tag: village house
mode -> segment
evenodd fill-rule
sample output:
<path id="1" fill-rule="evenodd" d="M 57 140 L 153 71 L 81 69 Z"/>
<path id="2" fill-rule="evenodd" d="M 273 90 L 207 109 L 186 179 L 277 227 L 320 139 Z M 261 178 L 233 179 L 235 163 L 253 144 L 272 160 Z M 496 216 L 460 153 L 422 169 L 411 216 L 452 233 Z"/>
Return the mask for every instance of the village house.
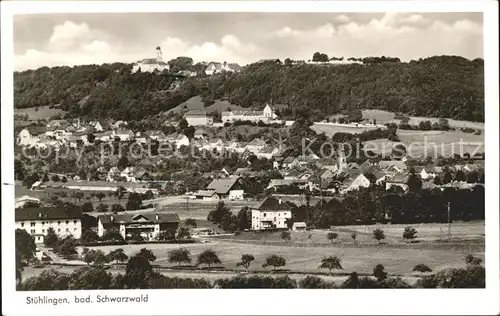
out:
<path id="1" fill-rule="evenodd" d="M 360 187 L 368 188 L 371 184 L 370 180 L 362 173 L 357 170 L 349 170 L 348 173 L 348 177 L 342 184 L 340 190 L 341 193 L 344 193 L 355 190 L 359 190 Z"/>
<path id="2" fill-rule="evenodd" d="M 277 116 L 274 111 L 268 103 L 262 111 L 250 110 L 245 110 L 223 111 L 221 114 L 221 118 L 223 123 L 232 123 L 236 121 L 246 121 L 257 122 L 261 121 L 267 124 L 271 121 L 277 119 Z"/>
<path id="3" fill-rule="evenodd" d="M 155 130 L 151 130 L 147 132 L 146 131 L 146 135 L 149 139 L 154 140 L 161 142 L 165 141 L 166 136 L 164 132 L 163 131 Z"/>
<path id="4" fill-rule="evenodd" d="M 18 135 L 17 140 L 17 144 L 23 146 L 32 146 L 40 140 L 40 136 L 45 135 L 46 129 L 46 127 L 42 126 L 27 126 L 21 130 Z"/>
<path id="5" fill-rule="evenodd" d="M 241 70 L 241 66 L 235 63 L 226 63 L 228 62 L 220 63 L 216 62 L 213 62 L 209 63 L 205 70 L 205 74 L 210 76 L 219 73 L 223 71 L 232 72 L 237 72 Z"/>
<path id="6" fill-rule="evenodd" d="M 15 210 L 15 224 L 16 229 L 23 229 L 35 238 L 35 243 L 43 243 L 49 228 L 52 228 L 57 235 L 61 238 L 63 238 L 70 235 L 77 239 L 80 238 L 82 230 L 81 223 L 82 213 L 81 208 L 77 207 L 73 208 L 39 207 L 29 207 L 25 208 L 20 208 Z"/>
<path id="7" fill-rule="evenodd" d="M 252 230 L 280 229 L 288 229 L 287 223 L 291 219 L 292 215 L 291 211 L 292 207 L 287 203 L 282 202 L 281 198 L 272 197 L 268 197 L 256 206 L 251 208 L 252 214 Z"/>
<path id="8" fill-rule="evenodd" d="M 320 158 L 316 155 L 314 154 L 310 154 L 308 155 L 300 155 L 295 158 L 289 163 L 287 163 L 287 168 L 291 168 L 302 167 L 310 163 L 316 163 L 314 162 Z"/>
<path id="9" fill-rule="evenodd" d="M 178 133 L 172 133 L 165 137 L 165 141 L 175 145 L 176 147 L 176 149 L 178 149 L 182 146 L 189 146 L 190 142 L 189 143 L 189 139 L 186 135 Z"/>
<path id="10" fill-rule="evenodd" d="M 213 190 L 200 190 L 194 193 L 194 195 L 195 199 L 200 200 L 206 201 L 210 201 L 219 200 L 220 198 L 220 196 Z"/>
<path id="11" fill-rule="evenodd" d="M 128 141 L 134 139 L 134 134 L 131 130 L 127 129 L 117 129 L 119 130 L 114 130 L 111 136 L 112 136 L 113 140 L 115 138 L 119 138 L 121 142 L 122 141 Z"/>
<path id="12" fill-rule="evenodd" d="M 113 132 L 111 131 L 104 131 L 106 132 L 95 133 L 94 135 L 96 140 L 99 140 L 103 142 L 108 142 L 115 138 L 113 138 Z"/>
<path id="13" fill-rule="evenodd" d="M 177 213 L 170 213 L 149 211 L 151 212 L 143 212 L 135 214 L 132 213 L 124 214 L 102 215 L 98 216 L 98 236 L 101 237 L 109 230 L 114 230 L 119 232 L 124 239 L 128 239 L 133 235 L 138 234 L 146 240 L 152 241 L 158 238 L 160 234 L 170 230 L 177 231 L 180 221 L 179 217 Z"/>
<path id="14" fill-rule="evenodd" d="M 207 186 L 207 190 L 211 190 L 218 194 L 221 199 L 238 200 L 242 200 L 244 197 L 244 191 L 241 178 L 237 176 L 232 177 L 223 179 L 215 179 Z"/>
<path id="15" fill-rule="evenodd" d="M 213 117 L 210 115 L 204 110 L 190 110 L 184 114 L 184 118 L 185 118 L 189 126 L 205 126 L 212 125 L 213 123 Z"/>
<path id="16" fill-rule="evenodd" d="M 265 141 L 259 138 L 255 138 L 247 144 L 245 148 L 245 149 L 254 154 L 257 155 L 258 152 L 264 148 L 268 146 L 267 145 Z"/>
<path id="17" fill-rule="evenodd" d="M 407 167 L 404 161 L 392 160 L 387 161 L 383 160 L 378 163 L 378 167 L 383 170 L 390 171 L 395 171 L 399 173 L 401 173 L 407 170 Z"/>
<path id="18" fill-rule="evenodd" d="M 401 174 L 397 174 L 391 178 L 386 180 L 386 190 L 388 190 L 395 187 L 398 187 L 402 189 L 406 192 L 408 189 L 408 185 L 407 185 L 409 174 L 407 173 L 399 173 Z"/>
<path id="19" fill-rule="evenodd" d="M 273 158 L 273 156 L 277 155 L 280 151 L 278 148 L 270 146 L 267 146 L 258 151 L 256 155 L 259 158 L 264 158 L 269 160 Z"/>
<path id="20" fill-rule="evenodd" d="M 274 191 L 278 191 L 279 189 L 289 187 L 295 185 L 300 189 L 304 189 L 308 185 L 308 181 L 307 180 L 287 179 L 271 179 L 266 189 L 267 190 L 273 189 Z"/>

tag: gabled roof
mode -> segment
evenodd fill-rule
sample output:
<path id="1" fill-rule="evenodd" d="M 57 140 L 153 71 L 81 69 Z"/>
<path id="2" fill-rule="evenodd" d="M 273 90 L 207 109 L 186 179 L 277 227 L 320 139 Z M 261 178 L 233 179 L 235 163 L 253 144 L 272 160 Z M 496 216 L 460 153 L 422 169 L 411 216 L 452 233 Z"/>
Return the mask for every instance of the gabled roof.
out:
<path id="1" fill-rule="evenodd" d="M 30 208 L 18 209 L 15 210 L 15 221 L 36 220 L 45 220 L 68 219 L 80 219 L 82 216 L 82 211 L 80 207 L 69 208 L 41 207 L 28 207 Z"/>
<path id="2" fill-rule="evenodd" d="M 406 170 L 407 168 L 406 164 L 402 161 L 394 160 L 391 160 L 387 161 L 380 161 L 379 163 L 379 167 L 382 169 L 386 169 L 392 167 L 396 167 L 403 170 Z"/>
<path id="3" fill-rule="evenodd" d="M 201 190 L 197 191 L 194 195 L 196 196 L 205 197 L 211 197 L 215 195 L 216 193 L 215 191 L 211 190 Z"/>
<path id="4" fill-rule="evenodd" d="M 255 138 L 246 145 L 248 146 L 266 146 L 266 142 L 263 140 L 259 138 Z"/>
<path id="5" fill-rule="evenodd" d="M 274 147 L 267 146 L 269 147 L 265 147 L 258 151 L 260 152 L 257 153 L 264 154 L 270 154 L 274 152 L 276 148 Z"/>
<path id="6" fill-rule="evenodd" d="M 167 66 L 168 65 L 167 63 L 163 61 L 159 61 L 155 58 L 147 58 L 142 60 L 141 60 L 137 62 L 138 65 L 143 64 L 155 64 L 163 66 Z"/>
<path id="7" fill-rule="evenodd" d="M 237 182 L 240 178 L 238 177 L 229 177 L 231 178 L 221 179 L 214 179 L 207 187 L 208 190 L 214 190 L 216 193 L 221 194 L 227 194 Z"/>
<path id="8" fill-rule="evenodd" d="M 287 211 L 291 209 L 293 207 L 287 203 L 289 202 L 281 202 L 281 200 L 275 197 L 268 197 L 262 201 L 253 208 L 262 211 L 272 211 L 283 210 Z"/>
<path id="9" fill-rule="evenodd" d="M 396 183 L 402 183 L 406 184 L 408 180 L 409 174 L 407 173 L 401 173 L 403 174 L 398 174 L 391 178 L 387 180 L 387 182 Z"/>
<path id="10" fill-rule="evenodd" d="M 114 215 L 101 215 L 97 218 L 104 224 L 110 224 L 114 223 L 121 224 L 128 224 L 144 222 L 155 223 L 179 223 L 180 219 L 177 213 L 151 212 L 139 213 L 118 214 Z M 158 219 L 155 217 L 158 216 Z"/>

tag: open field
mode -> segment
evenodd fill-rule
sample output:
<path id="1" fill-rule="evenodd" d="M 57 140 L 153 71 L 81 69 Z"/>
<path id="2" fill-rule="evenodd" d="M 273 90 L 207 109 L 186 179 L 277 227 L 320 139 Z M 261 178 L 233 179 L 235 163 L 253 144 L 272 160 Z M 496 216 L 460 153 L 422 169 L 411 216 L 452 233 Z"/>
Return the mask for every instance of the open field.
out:
<path id="1" fill-rule="evenodd" d="M 35 121 L 39 119 L 49 119 L 53 116 L 60 114 L 60 115 L 64 115 L 66 112 L 60 109 L 54 108 L 49 108 L 49 106 L 42 106 L 44 107 L 32 108 L 27 108 L 17 109 L 19 108 L 14 109 L 14 114 L 24 115 L 27 114 L 28 116 L 28 120 L 32 120 Z"/>
<path id="2" fill-rule="evenodd" d="M 396 123 L 400 124 L 400 120 L 394 119 L 394 113 L 382 110 L 363 110 L 363 119 L 373 120 L 374 118 L 377 122 L 377 124 Z M 484 129 L 484 123 L 480 122 L 463 121 L 451 119 L 448 119 L 449 125 L 454 128 L 465 128 L 465 127 L 477 129 Z M 437 122 L 439 118 L 425 117 L 410 117 L 409 125 L 418 125 L 422 121 L 428 120 L 432 123 Z"/>
<path id="3" fill-rule="evenodd" d="M 440 155 L 444 157 L 449 157 L 455 154 L 476 153 L 484 152 L 484 135 L 474 135 L 470 133 L 465 133 L 461 131 L 420 131 L 398 130 L 398 136 L 407 149 L 408 155 L 415 157 L 427 156 L 436 157 Z M 399 142 L 393 142 L 386 139 L 379 139 L 370 141 L 365 143 L 366 149 L 377 153 L 390 154 L 393 146 Z"/>
<path id="4" fill-rule="evenodd" d="M 256 259 L 252 264 L 253 270 L 261 270 L 266 257 L 274 254 L 282 256 L 287 260 L 285 268 L 293 272 L 306 272 L 313 273 L 320 272 L 318 266 L 323 257 L 333 255 L 338 256 L 342 259 L 343 273 L 357 272 L 371 274 L 373 267 L 377 264 L 383 264 L 389 273 L 395 275 L 410 275 L 412 269 L 416 264 L 424 263 L 436 270 L 452 267 L 464 267 L 464 259 L 467 254 L 472 254 L 484 259 L 484 245 L 476 245 L 465 247 L 432 248 L 414 244 L 407 247 L 394 247 L 390 245 L 371 246 L 367 247 L 351 245 L 330 245 L 318 247 L 300 247 L 289 245 L 267 245 L 210 240 L 210 243 L 203 243 L 179 245 L 173 244 L 130 245 L 114 246 L 100 246 L 95 248 L 108 252 L 117 248 L 123 248 L 127 255 L 133 255 L 145 247 L 152 250 L 157 258 L 155 264 L 166 267 L 171 265 L 168 261 L 168 252 L 173 249 L 185 247 L 191 251 L 192 258 L 196 259 L 197 255 L 208 249 L 214 250 L 218 255 L 224 267 L 228 269 L 241 269 L 235 265 L 245 253 L 253 254 Z"/>
<path id="5" fill-rule="evenodd" d="M 215 100 L 213 104 L 207 107 L 203 104 L 202 99 L 199 95 L 191 98 L 185 102 L 165 112 L 165 114 L 171 113 L 180 114 L 184 110 L 205 110 L 209 113 L 216 111 L 220 113 L 229 109 L 234 110 L 245 109 L 233 104 L 232 104 L 227 101 Z"/>
<path id="6" fill-rule="evenodd" d="M 329 137 L 336 133 L 349 133 L 354 134 L 361 133 L 365 131 L 374 129 L 374 127 L 358 127 L 340 126 L 323 124 L 319 123 L 315 123 L 310 128 L 318 134 L 325 133 L 326 136 Z"/>

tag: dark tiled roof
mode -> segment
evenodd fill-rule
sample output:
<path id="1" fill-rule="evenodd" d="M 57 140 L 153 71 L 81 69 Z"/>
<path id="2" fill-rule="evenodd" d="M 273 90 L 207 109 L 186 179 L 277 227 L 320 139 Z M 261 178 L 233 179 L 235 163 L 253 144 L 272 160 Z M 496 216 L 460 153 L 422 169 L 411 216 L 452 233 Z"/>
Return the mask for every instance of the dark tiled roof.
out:
<path id="1" fill-rule="evenodd" d="M 227 194 L 237 182 L 240 178 L 238 177 L 230 177 L 232 178 L 222 179 L 215 179 L 208 185 L 207 189 L 210 190 L 214 190 L 216 193 L 221 194 Z"/>
<path id="2" fill-rule="evenodd" d="M 77 207 L 68 209 L 63 208 L 33 207 L 29 207 L 31 208 L 16 209 L 15 214 L 15 221 L 32 220 L 40 220 L 45 219 L 49 220 L 62 219 L 79 219 L 82 217 L 82 213 L 81 208 Z"/>
<path id="3" fill-rule="evenodd" d="M 255 207 L 254 208 L 261 211 L 266 210 L 272 211 L 279 210 L 290 210 L 291 206 L 286 202 L 281 202 L 281 204 L 279 199 L 275 197 L 267 197 Z"/>
<path id="4" fill-rule="evenodd" d="M 184 117 L 206 117 L 207 115 L 206 111 L 204 110 L 190 110 L 184 114 Z"/>
<path id="5" fill-rule="evenodd" d="M 143 213 L 128 214 L 106 215 L 101 215 L 97 218 L 104 224 L 117 223 L 121 223 L 126 224 L 139 222 L 162 223 L 177 223 L 181 221 L 177 213 L 167 213 L 145 212 Z M 156 219 L 156 215 L 158 215 L 158 220 Z"/>
<path id="6" fill-rule="evenodd" d="M 35 135 L 44 134 L 46 131 L 47 130 L 45 126 L 36 126 L 30 125 L 32 126 L 26 126 L 25 129 L 27 129 L 31 135 Z"/>

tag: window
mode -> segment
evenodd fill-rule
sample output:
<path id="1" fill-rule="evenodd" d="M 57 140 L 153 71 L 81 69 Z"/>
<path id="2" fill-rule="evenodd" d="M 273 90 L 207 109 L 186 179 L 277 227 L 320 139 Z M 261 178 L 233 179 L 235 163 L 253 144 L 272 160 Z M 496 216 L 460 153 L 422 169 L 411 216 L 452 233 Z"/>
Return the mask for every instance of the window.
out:
<path id="1" fill-rule="evenodd" d="M 35 227 L 36 223 L 35 222 L 31 222 L 30 225 L 31 227 Z"/>
<path id="2" fill-rule="evenodd" d="M 24 227 L 24 222 L 21 222 L 21 227 Z"/>
<path id="3" fill-rule="evenodd" d="M 38 236 L 37 239 L 39 242 L 41 239 L 41 237 Z"/>
<path id="4" fill-rule="evenodd" d="M 74 228 L 74 231 L 77 231 L 77 228 Z"/>
<path id="5" fill-rule="evenodd" d="M 266 217 L 266 213 L 264 213 L 263 216 Z"/>
<path id="6" fill-rule="evenodd" d="M 278 215 L 279 216 L 281 216 L 279 212 Z"/>
<path id="7" fill-rule="evenodd" d="M 45 225 L 45 222 L 43 220 L 41 224 L 44 225 Z"/>
<path id="8" fill-rule="evenodd" d="M 61 232 L 61 230 L 62 229 L 58 228 L 58 232 Z"/>
<path id="9" fill-rule="evenodd" d="M 42 233 L 45 233 L 45 229 L 42 229 Z"/>
<path id="10" fill-rule="evenodd" d="M 58 225 L 62 224 L 61 223 L 61 221 L 58 221 Z"/>
<path id="11" fill-rule="evenodd" d="M 66 224 L 69 224 L 69 221 L 67 219 Z"/>
<path id="12" fill-rule="evenodd" d="M 69 232 L 69 228 L 66 228 L 66 232 Z"/>
<path id="13" fill-rule="evenodd" d="M 75 220 L 73 222 L 75 226 L 77 224 L 77 220 Z"/>
<path id="14" fill-rule="evenodd" d="M 34 234 L 35 232 L 35 230 L 33 228 L 31 231 L 31 234 Z"/>

